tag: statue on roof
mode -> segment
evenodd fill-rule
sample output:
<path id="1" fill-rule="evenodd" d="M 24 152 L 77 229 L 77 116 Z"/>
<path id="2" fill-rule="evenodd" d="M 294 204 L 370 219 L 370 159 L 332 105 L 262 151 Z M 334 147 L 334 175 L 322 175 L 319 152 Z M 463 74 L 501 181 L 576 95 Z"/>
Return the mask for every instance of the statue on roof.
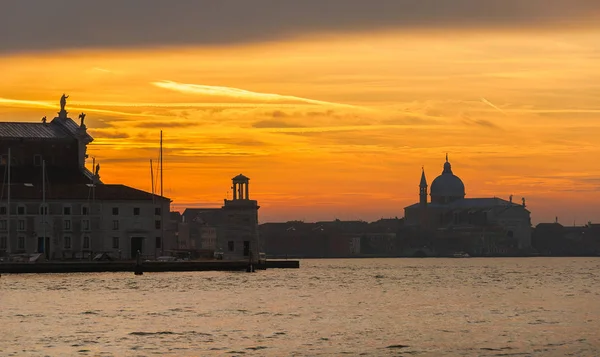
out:
<path id="1" fill-rule="evenodd" d="M 47 118 L 45 115 L 42 119 L 42 123 L 46 123 L 47 119 Z"/>
<path id="2" fill-rule="evenodd" d="M 80 126 L 83 127 L 85 126 L 84 121 L 86 114 L 82 112 L 83 113 L 79 114 L 79 118 L 81 121 Z"/>
<path id="3" fill-rule="evenodd" d="M 66 101 L 69 97 L 68 95 L 65 95 L 64 92 L 60 100 L 61 110 L 61 112 L 63 112 L 65 111 Z"/>

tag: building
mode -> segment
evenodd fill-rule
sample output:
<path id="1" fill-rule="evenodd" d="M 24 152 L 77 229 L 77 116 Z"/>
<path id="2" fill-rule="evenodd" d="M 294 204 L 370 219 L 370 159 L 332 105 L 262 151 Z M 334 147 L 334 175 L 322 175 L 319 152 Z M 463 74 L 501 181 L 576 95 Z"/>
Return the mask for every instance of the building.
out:
<path id="1" fill-rule="evenodd" d="M 442 174 L 433 180 L 429 194 L 430 198 L 428 203 L 428 187 L 424 169 L 422 173 L 419 188 L 419 202 L 405 208 L 405 225 L 416 229 L 421 232 L 428 231 L 432 239 L 436 240 L 435 244 L 445 250 L 467 250 L 476 254 L 504 254 L 531 248 L 531 236 L 532 232 L 530 214 L 526 207 L 524 197 L 521 204 L 512 203 L 512 195 L 508 201 L 497 197 L 489 198 L 466 198 L 465 187 L 461 179 L 453 173 L 451 165 L 446 154 L 446 160 L 444 164 Z"/>
<path id="2" fill-rule="evenodd" d="M 258 253 L 264 251 L 264 246 L 258 232 L 258 211 L 259 207 L 257 201 L 249 199 L 249 178 L 241 174 L 232 179 L 233 198 L 231 200 L 225 199 L 222 208 L 189 208 L 184 210 L 178 231 L 179 241 L 179 247 L 200 253 L 199 250 L 223 253 L 223 259 L 232 260 L 258 259 Z"/>
<path id="3" fill-rule="evenodd" d="M 91 171 L 86 168 L 87 146 L 94 140 L 87 132 L 84 113 L 79 114 L 80 124 L 72 120 L 65 109 L 67 96 L 63 95 L 59 115 L 49 122 L 44 117 L 40 123 L 20 122 L 0 122 L 0 172 L 2 176 L 2 191 L 0 199 L 0 255 L 44 253 L 46 259 L 66 259 L 87 257 L 96 253 L 108 253 L 114 258 L 128 259 L 136 256 L 138 249 L 143 255 L 154 256 L 161 254 L 173 241 L 172 232 L 166 229 L 163 223 L 168 221 L 171 201 L 167 198 L 120 184 L 105 184 L 100 179 L 98 163 Z"/>
<path id="4" fill-rule="evenodd" d="M 369 223 L 362 221 L 343 221 L 339 220 L 308 223 L 300 221 L 291 221 L 283 223 L 264 223 L 259 226 L 261 238 L 266 246 L 266 252 L 269 257 L 308 258 L 387 257 L 398 256 L 400 243 L 397 233 L 402 226 L 402 219 L 392 218 Z"/>

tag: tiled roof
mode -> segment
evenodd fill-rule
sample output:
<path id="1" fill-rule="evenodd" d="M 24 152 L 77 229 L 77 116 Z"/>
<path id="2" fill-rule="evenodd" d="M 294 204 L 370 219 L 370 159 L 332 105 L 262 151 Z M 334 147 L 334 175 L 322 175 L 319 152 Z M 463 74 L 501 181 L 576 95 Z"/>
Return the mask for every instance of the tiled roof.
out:
<path id="1" fill-rule="evenodd" d="M 56 117 L 50 122 L 43 123 L 27 122 L 0 122 L 0 138 L 18 138 L 51 139 L 66 139 L 75 137 L 80 127 L 76 122 L 69 118 L 64 118 Z M 93 138 L 87 133 L 88 140 L 93 140 Z"/>
<path id="2" fill-rule="evenodd" d="M 66 185 L 49 185 L 46 188 L 46 200 L 90 200 L 93 198 L 96 200 L 109 200 L 124 201 L 133 200 L 137 201 L 152 200 L 170 200 L 167 198 L 127 186 L 119 184 L 97 184 L 93 191 L 89 184 L 80 184 Z M 11 199 L 18 200 L 42 200 L 42 189 L 41 185 L 33 185 L 27 186 L 23 184 L 15 184 L 11 186 Z M 7 192 L 7 188 L 4 188 L 3 197 L 6 197 Z"/>
<path id="3" fill-rule="evenodd" d="M 45 123 L 17 122 L 0 122 L 0 138 L 52 138 L 63 139 L 70 138 L 73 136 L 63 127 L 57 123 Z"/>

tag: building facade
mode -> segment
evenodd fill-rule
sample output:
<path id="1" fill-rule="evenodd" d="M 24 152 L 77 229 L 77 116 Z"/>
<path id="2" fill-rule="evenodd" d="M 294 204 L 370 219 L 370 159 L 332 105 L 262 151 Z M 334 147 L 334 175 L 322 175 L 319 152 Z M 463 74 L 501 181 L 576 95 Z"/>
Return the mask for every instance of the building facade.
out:
<path id="1" fill-rule="evenodd" d="M 250 260 L 257 261 L 259 252 L 264 252 L 264 244 L 259 234 L 258 227 L 258 201 L 249 199 L 249 178 L 241 174 L 232 179 L 233 196 L 231 200 L 225 199 L 222 208 L 187 208 L 182 215 L 182 220 L 179 224 L 178 235 L 181 248 L 202 253 L 198 251 L 212 251 L 218 253 L 226 260 Z"/>
<path id="2" fill-rule="evenodd" d="M 166 230 L 163 223 L 168 221 L 171 201 L 167 198 L 123 185 L 105 184 L 100 180 L 99 164 L 90 170 L 86 169 L 87 145 L 94 140 L 87 132 L 84 113 L 79 114 L 80 124 L 72 120 L 65 109 L 67 97 L 63 95 L 59 115 L 49 122 L 44 117 L 40 123 L 12 122 L 0 122 L 0 172 L 3 178 L 0 202 L 0 256 L 41 253 L 48 259 L 67 259 L 88 257 L 96 253 L 108 253 L 116 259 L 129 259 L 135 256 L 138 250 L 144 255 L 151 256 L 161 254 L 173 241 L 173 232 Z"/>

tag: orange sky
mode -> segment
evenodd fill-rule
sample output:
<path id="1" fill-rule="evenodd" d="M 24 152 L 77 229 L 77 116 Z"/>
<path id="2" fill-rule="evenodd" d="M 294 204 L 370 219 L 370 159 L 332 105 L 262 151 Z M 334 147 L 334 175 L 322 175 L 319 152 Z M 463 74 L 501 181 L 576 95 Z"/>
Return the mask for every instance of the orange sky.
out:
<path id="1" fill-rule="evenodd" d="M 158 158 L 159 131 L 163 129 L 165 153 L 164 194 L 174 200 L 174 208 L 219 206 L 227 194 L 232 176 L 242 173 L 251 178 L 250 196 L 260 201 L 260 221 L 351 219 L 374 220 L 383 217 L 403 216 L 403 207 L 417 201 L 421 165 L 430 183 L 440 172 L 447 151 L 455 174 L 464 180 L 468 197 L 526 197 L 534 222 L 553 221 L 556 215 L 564 225 L 600 220 L 600 139 L 600 30 L 583 30 L 512 32 L 387 32 L 307 37 L 243 45 L 154 48 L 127 50 L 108 49 L 0 55 L 0 121 L 39 121 L 42 116 L 54 116 L 63 91 L 70 95 L 67 107 L 73 117 L 85 110 L 87 127 L 95 138 L 88 151 L 101 165 L 101 176 L 105 183 L 123 183 L 150 191 L 149 160 Z"/>

